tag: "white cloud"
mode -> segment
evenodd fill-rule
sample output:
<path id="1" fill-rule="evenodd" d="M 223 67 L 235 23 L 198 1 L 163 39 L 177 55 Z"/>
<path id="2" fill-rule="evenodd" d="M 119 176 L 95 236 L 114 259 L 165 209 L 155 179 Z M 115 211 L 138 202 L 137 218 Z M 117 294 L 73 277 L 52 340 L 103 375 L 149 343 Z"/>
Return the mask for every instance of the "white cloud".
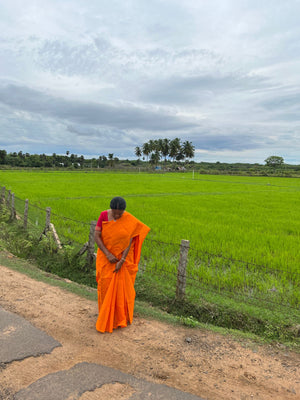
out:
<path id="1" fill-rule="evenodd" d="M 0 125 L 0 147 L 10 151 L 21 150 L 29 152 L 58 153 L 64 144 L 71 153 L 94 154 L 95 146 L 101 145 L 102 153 L 114 152 L 125 157 L 134 157 L 134 147 L 152 138 L 177 136 L 193 142 L 199 155 L 215 160 L 262 162 L 270 154 L 282 155 L 287 162 L 300 163 L 299 124 L 300 78 L 299 74 L 300 50 L 299 1 L 246 0 L 242 2 L 215 0 L 210 1 L 156 0 L 103 1 L 97 0 L 36 1 L 28 0 L 25 8 L 22 0 L 13 0 L 0 3 Z M 14 135 L 15 150 L 7 132 Z"/>

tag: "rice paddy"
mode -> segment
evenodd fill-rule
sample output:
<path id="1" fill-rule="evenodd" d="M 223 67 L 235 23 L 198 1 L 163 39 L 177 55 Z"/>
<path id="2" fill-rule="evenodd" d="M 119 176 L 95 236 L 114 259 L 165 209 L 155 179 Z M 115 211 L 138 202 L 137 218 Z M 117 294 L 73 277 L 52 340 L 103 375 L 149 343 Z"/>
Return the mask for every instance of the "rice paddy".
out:
<path id="1" fill-rule="evenodd" d="M 271 293 L 279 300 L 284 298 L 287 304 L 300 305 L 300 180 L 291 178 L 224 176 L 201 175 L 196 173 L 138 174 L 106 172 L 58 172 L 0 171 L 0 187 L 4 186 L 15 193 L 17 207 L 22 209 L 24 200 L 29 199 L 32 223 L 43 224 L 44 214 L 32 206 L 44 209 L 51 206 L 52 214 L 51 218 L 59 235 L 82 244 L 88 240 L 90 222 L 97 219 L 102 210 L 109 208 L 110 199 L 118 194 L 127 200 L 127 210 L 152 228 L 144 245 L 142 264 L 147 264 L 147 268 L 176 269 L 177 258 L 176 254 L 182 239 L 190 240 L 189 266 L 190 276 L 197 278 L 202 285 L 235 291 L 243 287 L 243 293 L 250 296 L 254 293 Z"/>

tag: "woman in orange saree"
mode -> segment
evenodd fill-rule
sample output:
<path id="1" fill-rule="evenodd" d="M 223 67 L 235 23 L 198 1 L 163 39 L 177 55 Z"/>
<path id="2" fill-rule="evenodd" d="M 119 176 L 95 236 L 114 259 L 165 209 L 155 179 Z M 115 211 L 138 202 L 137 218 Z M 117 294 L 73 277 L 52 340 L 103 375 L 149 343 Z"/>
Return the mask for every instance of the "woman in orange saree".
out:
<path id="1" fill-rule="evenodd" d="M 118 327 L 126 327 L 128 323 L 132 324 L 134 307 L 135 293 L 134 285 L 143 242 L 148 233 L 150 228 L 126 211 L 126 203 L 124 199 L 120 197 L 114 197 L 110 204 L 111 209 L 101 213 L 96 226 L 95 235 L 95 240 L 98 246 L 96 265 L 96 279 L 98 286 L 98 300 L 99 314 L 96 325 L 96 329 L 101 332 L 111 332 Z"/>

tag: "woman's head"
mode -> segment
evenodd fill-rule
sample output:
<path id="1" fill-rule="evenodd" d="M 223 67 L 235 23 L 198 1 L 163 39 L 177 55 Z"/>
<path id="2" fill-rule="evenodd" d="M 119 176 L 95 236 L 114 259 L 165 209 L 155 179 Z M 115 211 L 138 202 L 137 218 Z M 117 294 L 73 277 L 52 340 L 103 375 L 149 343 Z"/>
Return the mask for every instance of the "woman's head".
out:
<path id="1" fill-rule="evenodd" d="M 115 197 L 111 200 L 110 204 L 110 208 L 112 209 L 119 210 L 123 210 L 123 212 L 126 208 L 126 202 L 124 198 L 120 197 Z"/>
<path id="2" fill-rule="evenodd" d="M 119 219 L 122 215 L 123 214 L 125 209 L 126 209 L 126 200 L 121 197 L 115 197 L 111 200 L 110 205 L 110 207 L 112 211 L 114 219 Z"/>

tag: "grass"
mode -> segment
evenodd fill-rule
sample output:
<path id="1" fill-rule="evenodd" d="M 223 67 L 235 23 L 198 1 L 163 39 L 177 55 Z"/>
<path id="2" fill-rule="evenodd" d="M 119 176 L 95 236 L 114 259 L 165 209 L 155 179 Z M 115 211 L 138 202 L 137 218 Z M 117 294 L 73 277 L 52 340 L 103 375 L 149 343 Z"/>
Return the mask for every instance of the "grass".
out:
<path id="1" fill-rule="evenodd" d="M 159 305 L 168 312 L 182 312 L 177 318 L 188 318 L 187 323 L 193 324 L 193 320 L 222 325 L 279 339 L 288 337 L 290 328 L 299 324 L 300 284 L 299 240 L 300 234 L 300 180 L 290 178 L 211 176 L 195 175 L 195 180 L 190 173 L 151 174 L 55 172 L 0 171 L 0 185 L 15 192 L 17 209 L 22 213 L 25 198 L 30 200 L 29 216 L 31 229 L 40 232 L 45 221 L 45 207 L 50 206 L 52 210 L 52 220 L 63 242 L 67 254 L 62 262 L 52 249 L 52 257 L 58 261 L 48 260 L 44 267 L 55 273 L 94 286 L 94 273 L 86 273 L 84 266 L 79 263 L 75 271 L 74 247 L 79 247 L 88 240 L 90 220 L 97 220 L 100 211 L 107 208 L 112 196 L 121 195 L 126 198 L 128 210 L 152 228 L 144 244 L 137 285 L 138 299 Z M 184 305 L 174 302 L 180 242 L 182 238 L 191 240 L 187 270 L 188 274 L 187 301 Z M 35 250 L 42 252 L 43 240 Z"/>
<path id="2" fill-rule="evenodd" d="M 120 194 L 127 198 L 128 210 L 152 228 L 148 238 L 164 242 L 180 243 L 181 239 L 188 239 L 194 252 L 209 253 L 266 267 L 268 271 L 284 270 L 287 276 L 280 276 L 281 281 L 294 275 L 299 283 L 300 276 L 298 244 L 300 235 L 300 180 L 289 178 L 212 176 L 204 177 L 198 174 L 194 180 L 191 174 L 135 174 L 107 173 L 0 171 L 0 183 L 15 192 L 19 209 L 23 210 L 25 197 L 29 199 L 31 204 L 29 216 L 33 225 L 42 225 L 46 219 L 44 209 L 49 205 L 52 209 L 52 220 L 59 234 L 66 242 L 70 240 L 84 244 L 88 238 L 90 221 L 97 219 L 101 210 L 107 208 L 111 197 L 116 194 Z M 227 279 L 227 286 L 239 278 L 232 273 Z M 197 266 L 191 265 L 190 269 L 196 272 Z M 215 281 L 215 276 L 211 276 L 211 282 Z M 294 301 L 298 303 L 296 294 Z"/>
<path id="3" fill-rule="evenodd" d="M 300 180 L 285 178 L 211 176 L 204 178 L 200 176 L 193 180 L 190 174 L 172 174 L 160 175 L 142 174 L 84 173 L 0 171 L 0 184 L 15 192 L 15 196 L 23 200 L 28 198 L 31 204 L 44 208 L 49 206 L 55 214 L 87 223 L 98 218 L 100 210 L 108 208 L 110 198 L 117 194 L 125 196 L 130 211 L 152 228 L 151 237 L 166 242 L 180 243 L 181 238 L 191 240 L 191 246 L 201 250 L 216 253 L 254 263 L 294 268 L 298 255 L 296 248 L 300 233 Z M 84 242 L 87 234 L 83 229 L 67 232 L 66 227 L 58 225 L 58 229 L 74 240 Z"/>

